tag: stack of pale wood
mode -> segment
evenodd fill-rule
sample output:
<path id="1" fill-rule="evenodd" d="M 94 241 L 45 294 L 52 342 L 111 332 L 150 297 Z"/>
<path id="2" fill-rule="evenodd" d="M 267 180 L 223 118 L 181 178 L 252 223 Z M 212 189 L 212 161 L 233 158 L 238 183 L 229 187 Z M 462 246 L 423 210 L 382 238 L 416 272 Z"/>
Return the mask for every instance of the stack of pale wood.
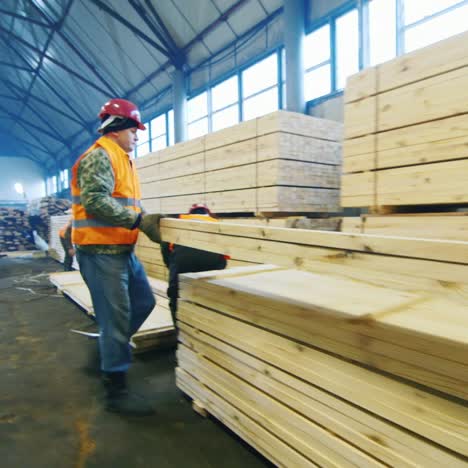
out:
<path id="1" fill-rule="evenodd" d="M 468 242 L 312 231 L 209 223 L 179 220 L 162 220 L 163 240 L 230 254 L 240 259 L 276 263 L 223 271 L 182 275 L 181 280 L 181 301 L 178 316 L 180 330 L 177 381 L 180 388 L 275 463 L 282 466 L 466 466 L 468 459 L 468 338 Z"/>
<path id="2" fill-rule="evenodd" d="M 166 296 L 167 283 L 153 278 L 149 278 L 150 284 L 157 303 L 154 309 L 135 335 L 132 338 L 132 342 L 135 352 L 142 352 L 152 349 L 175 345 L 174 325 L 171 314 L 169 309 L 167 295 Z M 49 277 L 50 281 L 56 286 L 58 290 L 68 297 L 85 311 L 87 315 L 94 317 L 95 316 L 89 291 L 81 276 L 80 272 L 76 271 L 68 272 L 52 273 Z"/>
<path id="3" fill-rule="evenodd" d="M 27 213 L 22 210 L 11 208 L 0 208 L 0 252 L 5 252 L 31 250 L 35 249 L 35 245 L 32 236 L 32 232 Z"/>
<path id="4" fill-rule="evenodd" d="M 40 237 L 45 240 L 49 239 L 50 227 L 50 220 L 51 216 L 62 215 L 71 208 L 71 202 L 67 199 L 60 199 L 50 196 L 30 201 L 28 208 L 31 219 L 33 223 L 33 229 L 36 230 Z"/>
<path id="5" fill-rule="evenodd" d="M 347 207 L 369 207 L 375 216 L 365 216 L 358 220 L 344 220 L 344 230 L 395 235 L 413 235 L 468 240 L 466 213 L 460 213 L 468 203 L 467 175 L 468 171 L 468 57 L 466 50 L 467 32 L 375 67 L 367 69 L 349 79 L 345 94 L 345 133 L 342 188 L 342 206 Z M 408 215 L 391 217 L 382 215 L 403 212 Z M 424 214 L 410 216 L 411 212 Z"/>
<path id="6" fill-rule="evenodd" d="M 279 111 L 202 137 L 179 144 L 136 160 L 142 185 L 143 205 L 147 211 L 169 214 L 186 213 L 193 203 L 206 203 L 214 212 L 221 213 L 249 212 L 258 213 L 291 212 L 339 212 L 339 181 L 341 166 L 341 148 L 342 124 L 284 111 Z"/>
<path id="7" fill-rule="evenodd" d="M 49 238 L 49 248 L 48 252 L 50 256 L 61 263 L 63 263 L 64 259 L 64 253 L 59 234 L 60 229 L 67 224 L 71 217 L 70 215 L 63 215 L 59 216 L 50 216 L 50 230 L 48 240 Z M 79 266 L 75 255 L 75 257 L 72 264 L 73 268 L 78 270 Z"/>

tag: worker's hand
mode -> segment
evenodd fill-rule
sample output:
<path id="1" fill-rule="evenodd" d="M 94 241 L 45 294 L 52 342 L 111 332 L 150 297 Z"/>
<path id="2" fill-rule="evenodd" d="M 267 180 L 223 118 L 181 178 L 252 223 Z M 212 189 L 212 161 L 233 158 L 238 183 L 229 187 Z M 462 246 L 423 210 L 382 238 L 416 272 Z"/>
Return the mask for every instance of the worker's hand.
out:
<path id="1" fill-rule="evenodd" d="M 71 249 L 68 249 L 68 252 L 69 256 L 72 256 L 72 258 L 75 254 L 75 250 L 73 248 L 69 248 Z"/>
<path id="2" fill-rule="evenodd" d="M 139 229 L 147 235 L 150 240 L 157 243 L 161 243 L 160 225 L 160 221 L 164 216 L 160 214 L 146 214 L 142 216 L 142 218 L 139 227 Z"/>

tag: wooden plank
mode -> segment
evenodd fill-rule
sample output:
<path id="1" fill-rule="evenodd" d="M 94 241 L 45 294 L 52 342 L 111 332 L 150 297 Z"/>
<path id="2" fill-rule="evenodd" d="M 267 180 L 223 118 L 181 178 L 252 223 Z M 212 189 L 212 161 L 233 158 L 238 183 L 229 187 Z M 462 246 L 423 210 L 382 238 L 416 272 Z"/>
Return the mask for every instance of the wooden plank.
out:
<path id="1" fill-rule="evenodd" d="M 429 466 L 427 464 L 452 462 L 459 465 L 460 461 L 444 451 L 394 425 L 383 421 L 379 418 L 324 391 L 303 381 L 300 377 L 273 366 L 218 339 L 205 333 L 202 329 L 195 329 L 181 321 L 179 337 L 184 345 L 234 373 L 250 383 L 324 427 L 332 428 L 337 435 L 391 466 Z"/>
<path id="2" fill-rule="evenodd" d="M 374 215 L 364 215 L 362 225 L 363 232 L 368 234 L 413 237 L 420 236 L 429 238 L 468 241 L 468 213 L 441 213 L 441 214 L 391 215 L 382 216 Z M 346 231 L 351 231 L 350 226 L 348 224 Z"/>
<path id="3" fill-rule="evenodd" d="M 338 467 L 365 466 L 382 466 L 378 462 L 336 437 L 334 433 L 309 422 L 303 416 L 292 411 L 281 403 L 218 366 L 212 363 L 183 346 L 178 346 L 177 356 L 182 368 L 199 379 L 206 386 L 227 400 L 289 445 L 292 446 L 310 460 L 321 465 Z"/>
<path id="4" fill-rule="evenodd" d="M 272 187 L 261 187 L 257 189 L 257 200 L 256 211 L 259 212 L 313 212 L 317 213 L 322 212 L 331 213 L 340 211 L 339 204 L 339 193 L 338 189 L 305 187 L 274 186 Z"/>
<path id="5" fill-rule="evenodd" d="M 310 383 L 347 401 L 459 453 L 467 456 L 468 424 L 468 411 L 464 407 L 388 377 L 376 373 L 306 346 L 299 346 L 288 339 L 207 309 L 187 304 L 182 301 L 179 310 L 182 321 L 219 339 L 278 368 L 299 376 L 303 380 Z"/>
<path id="6" fill-rule="evenodd" d="M 344 217 L 342 218 L 341 229 L 339 229 L 343 232 L 352 233 L 363 233 L 363 225 L 362 218 L 360 217 Z M 370 233 L 374 234 L 378 234 L 380 233 L 372 232 Z M 395 235 L 399 235 L 397 234 L 392 234 Z"/>
<path id="7" fill-rule="evenodd" d="M 142 206 L 144 210 L 148 213 L 163 213 L 161 205 L 161 201 L 160 198 L 155 198 L 151 197 L 153 198 L 146 198 L 142 199 Z"/>
<path id="8" fill-rule="evenodd" d="M 468 171 L 468 159 L 460 160 L 383 170 L 377 172 L 377 205 L 408 205 L 454 203 L 468 203 L 468 188 L 466 175 Z"/>
<path id="9" fill-rule="evenodd" d="M 462 115 L 439 120 L 377 134 L 377 168 L 382 168 L 426 163 L 468 157 L 468 114 Z"/>
<path id="10" fill-rule="evenodd" d="M 378 131 L 383 131 L 429 121 L 466 113 L 466 103 L 468 99 L 468 66 L 447 73 L 423 80 L 407 86 L 383 93 L 378 96 Z M 357 136 L 352 124 L 348 137 Z M 373 121 L 372 114 L 368 109 L 367 118 Z M 370 98 L 361 102 L 371 101 L 375 98 Z M 360 102 L 348 105 L 355 106 Z"/>
<path id="11" fill-rule="evenodd" d="M 317 118 L 298 113 L 281 110 L 257 118 L 257 136 L 278 132 L 280 131 L 297 135 L 301 135 L 331 141 L 342 141 L 343 127 L 341 123 L 335 121 Z"/>
<path id="12" fill-rule="evenodd" d="M 256 134 L 257 122 L 255 118 L 254 120 L 245 121 L 231 127 L 207 134 L 205 137 L 205 148 L 207 151 L 215 148 L 221 147 L 249 139 L 255 138 Z"/>
<path id="13" fill-rule="evenodd" d="M 221 169 L 248 164 L 254 164 L 257 159 L 256 154 L 257 140 L 254 138 L 244 141 L 226 145 L 205 151 L 205 171 L 211 171 Z"/>
<path id="14" fill-rule="evenodd" d="M 245 189 L 243 190 L 239 190 L 216 192 L 206 194 L 205 202 L 213 211 L 218 213 L 239 212 L 255 212 L 257 206 L 256 189 Z"/>
<path id="15" fill-rule="evenodd" d="M 341 170 L 340 166 L 321 164 L 283 159 L 275 159 L 273 160 L 259 162 L 256 166 L 257 176 L 256 185 L 261 186 L 284 185 L 299 187 L 333 188 L 339 189 L 340 183 Z"/>
<path id="16" fill-rule="evenodd" d="M 346 140 L 375 133 L 377 130 L 377 126 L 376 119 L 377 121 L 376 97 L 371 97 L 369 98 L 347 104 L 344 107 L 344 136 Z"/>
<path id="17" fill-rule="evenodd" d="M 183 369 L 179 367 L 176 370 L 176 384 L 182 391 L 194 398 L 200 399 L 211 414 L 227 426 L 248 443 L 278 466 L 310 467 L 317 466 L 300 454 L 293 448 L 276 437 L 244 413 L 205 386 Z"/>
<path id="18" fill-rule="evenodd" d="M 188 195 L 184 195 L 165 197 L 160 198 L 160 213 L 167 214 L 176 214 L 187 213 L 191 206 L 198 203 L 202 204 L 205 203 L 209 203 L 210 208 L 212 208 L 215 212 L 218 211 L 212 204 L 208 202 L 208 198 L 207 194 L 198 192 Z"/>
<path id="19" fill-rule="evenodd" d="M 466 364 L 466 320 L 463 326 L 463 305 L 441 298 L 420 297 L 406 302 L 407 308 L 391 307 L 382 314 L 378 295 L 367 299 L 368 303 L 378 304 L 375 311 L 361 319 L 345 303 L 348 295 L 339 293 L 336 299 L 328 299 L 334 304 L 333 311 L 324 307 L 319 298 L 323 284 L 304 274 L 304 278 L 312 281 L 282 282 L 275 281 L 275 274 L 289 280 L 295 273 L 290 271 L 267 272 L 267 273 L 192 283 L 184 277 L 181 287 L 181 297 L 229 314 L 245 321 L 255 323 L 264 328 L 354 360 L 462 398 L 467 399 L 468 368 Z M 418 317 L 422 310 L 431 317 L 423 331 L 417 327 L 417 320 L 413 319 L 414 327 L 391 327 L 379 317 L 390 317 L 394 314 Z M 429 326 L 440 321 L 440 312 L 450 309 L 445 322 L 432 334 Z M 290 290 L 281 292 L 282 285 L 290 286 Z M 238 310 L 238 303 L 242 303 L 242 311 Z M 358 285 L 357 290 L 367 294 Z M 261 280 L 267 280 L 267 288 Z M 353 303 L 353 298 L 349 297 L 348 302 Z M 363 307 L 356 306 L 363 313 Z M 341 297 L 343 304 L 338 306 Z"/>
<path id="20" fill-rule="evenodd" d="M 252 250 L 258 250 L 259 241 L 288 243 L 297 244 L 303 247 L 319 248 L 318 255 L 323 253 L 320 248 L 349 250 L 360 252 L 369 252 L 381 254 L 468 264 L 468 243 L 461 241 L 450 241 L 427 239 L 381 236 L 362 234 L 349 234 L 337 232 L 326 232 L 306 230 L 247 226 L 222 223 L 209 223 L 198 221 L 163 219 L 161 223 L 163 240 L 184 244 L 184 232 L 198 231 L 202 238 L 205 232 L 207 240 L 212 234 L 219 235 L 225 238 L 232 236 L 230 240 L 234 240 L 242 237 L 251 239 Z M 270 263 L 267 258 L 269 252 L 261 255 L 265 263 Z M 281 251 L 281 246 L 271 243 L 270 251 L 276 247 Z M 174 237 L 178 238 L 177 242 Z"/>
<path id="21" fill-rule="evenodd" d="M 257 187 L 257 182 L 256 178 L 258 167 L 254 164 L 248 164 L 250 165 L 239 166 L 205 173 L 205 192 L 220 192 L 233 190 L 251 189 Z"/>
<path id="22" fill-rule="evenodd" d="M 178 158 L 182 158 L 186 156 L 198 153 L 203 153 L 205 149 L 205 136 L 197 138 L 178 143 L 159 151 L 160 163 Z"/>
<path id="23" fill-rule="evenodd" d="M 468 33 L 465 32 L 454 36 L 426 47 L 394 59 L 379 66 L 379 92 L 407 85 L 411 83 L 419 81 L 431 76 L 441 75 L 468 65 L 468 57 L 466 51 L 466 44 L 468 40 Z"/>
<path id="24" fill-rule="evenodd" d="M 274 159 L 278 158 L 309 162 L 316 162 L 336 165 L 341 164 L 341 143 L 332 141 L 328 141 L 316 138 L 282 132 L 279 132 L 261 136 L 257 138 L 257 160 L 260 161 Z"/>
<path id="25" fill-rule="evenodd" d="M 347 80 L 344 95 L 344 100 L 345 104 L 360 100 L 377 94 L 378 91 L 377 86 L 378 67 L 369 67 L 356 74 L 350 76 Z"/>

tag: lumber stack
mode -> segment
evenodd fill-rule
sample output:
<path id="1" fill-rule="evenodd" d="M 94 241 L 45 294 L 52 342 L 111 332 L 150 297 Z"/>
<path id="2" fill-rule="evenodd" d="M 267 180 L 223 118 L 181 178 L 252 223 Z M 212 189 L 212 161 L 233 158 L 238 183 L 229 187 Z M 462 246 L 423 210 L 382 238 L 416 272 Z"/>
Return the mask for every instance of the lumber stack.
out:
<path id="1" fill-rule="evenodd" d="M 467 177 L 468 167 L 468 57 L 466 51 L 468 33 L 464 33 L 372 68 L 367 69 L 349 79 L 345 94 L 345 133 L 342 190 L 342 207 L 385 207 L 431 205 L 437 212 L 439 204 L 461 206 L 468 203 Z"/>
<path id="2" fill-rule="evenodd" d="M 431 346 L 431 336 L 405 326 L 402 334 L 398 321 L 381 321 L 375 317 L 377 331 L 372 331 L 371 318 L 364 307 L 361 311 L 367 319 L 363 321 L 356 309 L 348 315 L 342 303 L 332 312 L 316 305 L 317 295 L 307 293 L 304 284 L 322 286 L 313 274 L 263 265 L 228 271 L 182 275 L 181 290 L 182 299 L 178 314 L 179 337 L 177 383 L 182 390 L 279 466 L 466 466 L 468 431 L 468 410 L 464 404 L 434 394 L 429 390 L 362 366 L 323 351 L 323 325 L 335 330 L 345 337 L 354 327 L 355 339 L 399 348 L 405 360 L 408 343 L 413 339 L 420 345 L 427 339 L 426 345 Z M 432 342 L 443 348 L 436 338 Z M 327 340 L 331 342 L 337 334 L 330 336 Z"/>
<path id="3" fill-rule="evenodd" d="M 8 252 L 30 250 L 36 249 L 32 235 L 32 232 L 27 213 L 22 210 L 11 208 L 0 208 L 0 252 Z"/>
<path id="4" fill-rule="evenodd" d="M 172 346 L 175 344 L 174 326 L 168 303 L 168 299 L 166 294 L 167 284 L 166 282 L 153 278 L 148 278 L 157 303 L 154 309 L 135 335 L 132 338 L 132 343 L 135 352 L 143 352 L 151 349 Z M 90 294 L 88 289 L 81 276 L 80 272 L 76 271 L 68 272 L 52 273 L 49 277 L 51 282 L 57 289 L 83 309 L 88 316 L 95 317 Z"/>
<path id="5" fill-rule="evenodd" d="M 42 198 L 30 201 L 28 208 L 30 217 L 30 221 L 34 230 L 36 230 L 40 237 L 45 240 L 49 239 L 50 227 L 50 220 L 51 216 L 64 215 L 71 207 L 71 202 L 67 199 L 60 199 L 50 196 L 42 197 Z"/>
<path id="6" fill-rule="evenodd" d="M 448 241 L 233 225 L 176 220 L 163 220 L 163 238 L 194 247 L 222 251 L 265 263 L 269 259 L 277 265 L 260 265 L 216 272 L 181 275 L 181 301 L 178 316 L 180 335 L 179 339 L 177 381 L 180 388 L 279 466 L 467 466 L 468 412 L 466 406 L 468 382 L 468 242 Z"/>
<path id="7" fill-rule="evenodd" d="M 50 216 L 50 230 L 48 240 L 49 238 L 49 248 L 48 252 L 50 256 L 61 263 L 63 263 L 64 259 L 64 253 L 59 234 L 59 230 L 67 224 L 70 219 L 71 215 L 62 215 L 58 216 Z M 79 266 L 75 255 L 72 266 L 74 269 L 78 270 Z"/>
<path id="8" fill-rule="evenodd" d="M 148 211 L 169 214 L 186 213 L 193 203 L 205 203 L 216 213 L 339 212 L 339 181 L 341 166 L 341 124 L 290 112 L 279 111 L 202 137 L 178 144 L 136 160 L 141 182 L 144 208 Z"/>

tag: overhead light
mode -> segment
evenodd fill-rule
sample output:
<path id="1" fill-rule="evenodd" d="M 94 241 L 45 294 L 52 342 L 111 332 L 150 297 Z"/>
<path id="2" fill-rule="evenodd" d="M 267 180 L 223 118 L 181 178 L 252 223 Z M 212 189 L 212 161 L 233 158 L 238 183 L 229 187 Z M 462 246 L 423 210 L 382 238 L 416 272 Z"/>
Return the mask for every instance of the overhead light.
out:
<path id="1" fill-rule="evenodd" d="M 22 184 L 18 182 L 14 184 L 14 188 L 17 193 L 20 194 L 24 194 L 24 189 Z"/>

